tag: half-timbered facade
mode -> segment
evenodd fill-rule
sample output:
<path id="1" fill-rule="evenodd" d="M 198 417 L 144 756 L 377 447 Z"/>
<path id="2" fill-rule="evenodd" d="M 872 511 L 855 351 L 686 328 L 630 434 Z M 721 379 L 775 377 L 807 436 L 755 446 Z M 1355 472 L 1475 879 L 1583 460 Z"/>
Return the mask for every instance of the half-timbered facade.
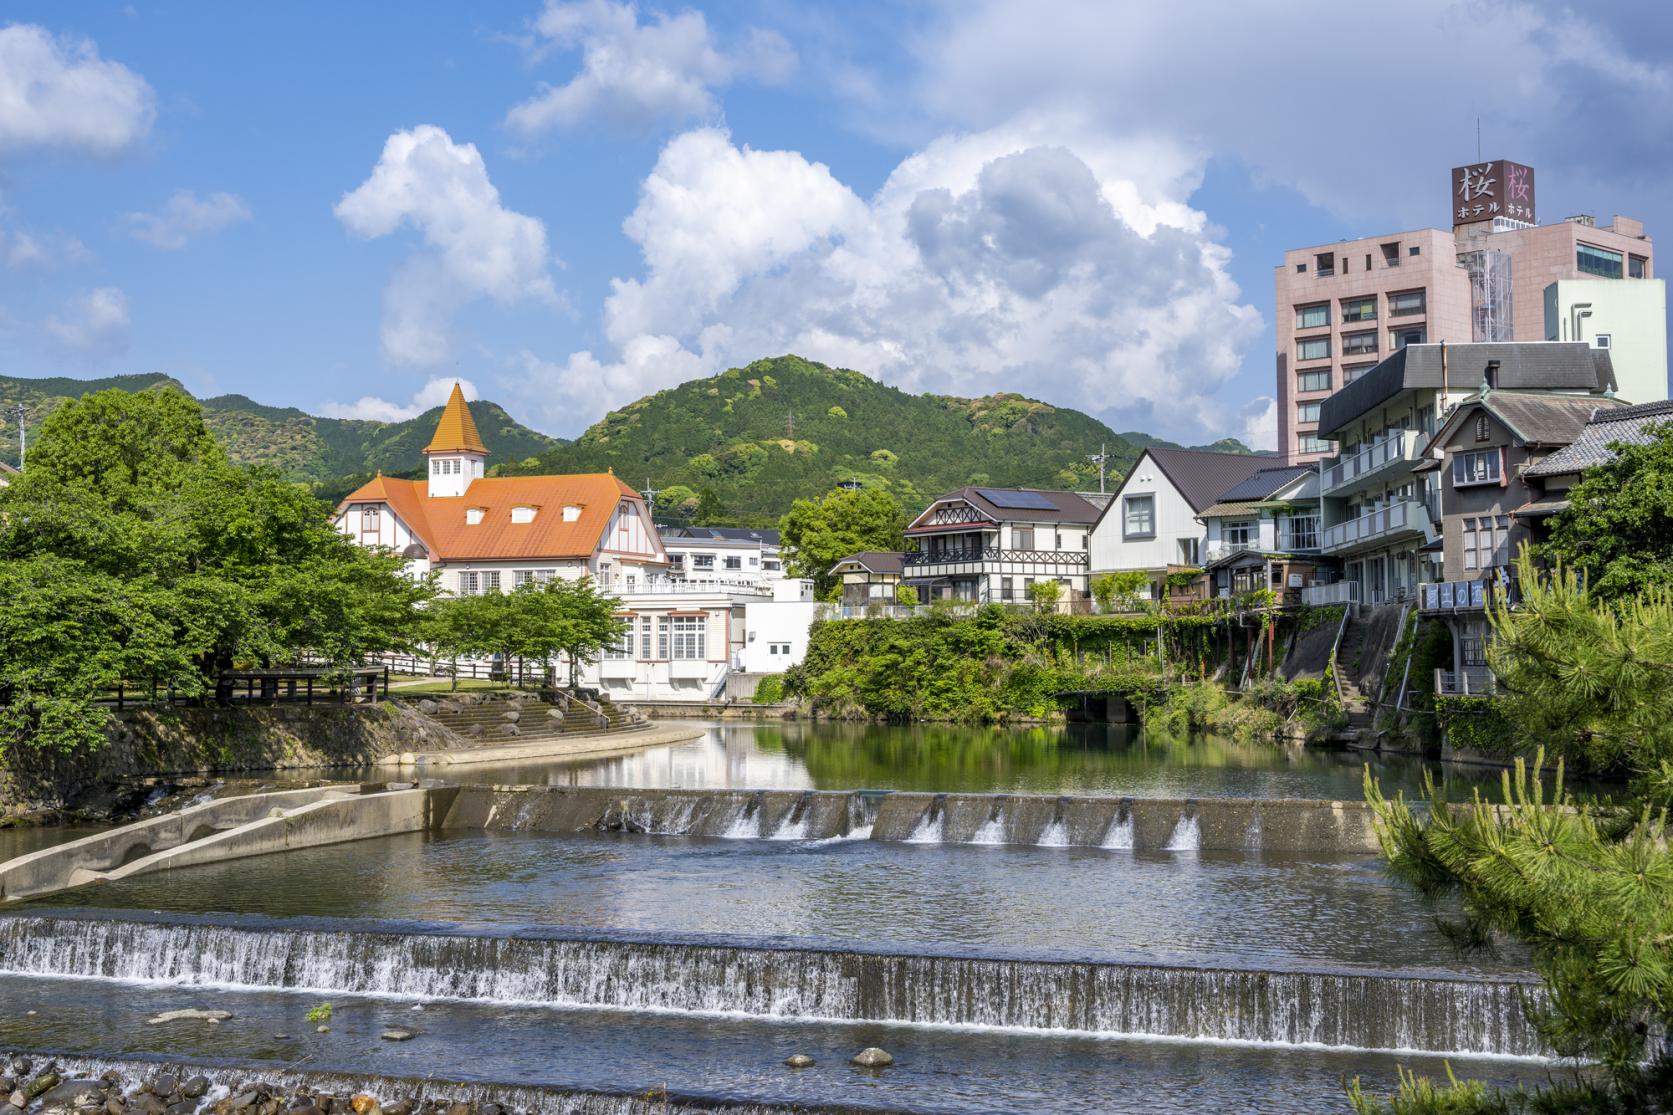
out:
<path id="1" fill-rule="evenodd" d="M 1063 601 L 1085 600 L 1088 593 L 1088 536 L 1102 509 L 1092 499 L 1069 491 L 967 487 L 937 499 L 907 527 L 905 534 L 918 548 L 903 555 L 903 576 L 927 600 L 946 598 L 986 602 L 1027 602 L 1033 583 L 1052 579 L 1064 585 Z"/>

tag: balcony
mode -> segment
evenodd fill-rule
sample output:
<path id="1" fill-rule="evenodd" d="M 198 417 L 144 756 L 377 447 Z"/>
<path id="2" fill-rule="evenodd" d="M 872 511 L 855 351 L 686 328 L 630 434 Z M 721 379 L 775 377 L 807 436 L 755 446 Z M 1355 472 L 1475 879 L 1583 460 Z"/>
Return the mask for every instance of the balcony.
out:
<path id="1" fill-rule="evenodd" d="M 1439 696 L 1493 696 L 1496 692 L 1496 679 L 1487 667 L 1468 667 L 1459 671 L 1435 670 L 1435 693 Z"/>
<path id="2" fill-rule="evenodd" d="M 1410 500 L 1395 502 L 1355 519 L 1325 527 L 1322 532 L 1323 549 L 1326 554 L 1366 548 L 1412 536 L 1429 538 L 1434 536 L 1434 529 L 1424 504 Z"/>
<path id="3" fill-rule="evenodd" d="M 1420 431 L 1396 430 L 1378 439 L 1349 456 L 1345 456 L 1323 470 L 1321 488 L 1324 495 L 1345 496 L 1368 488 L 1391 475 L 1408 470 L 1411 465 L 1423 459 L 1422 446 L 1428 437 Z"/>
<path id="4" fill-rule="evenodd" d="M 761 581 L 738 578 L 654 578 L 630 587 L 618 580 L 613 586 L 605 586 L 605 590 L 623 596 L 635 597 L 649 595 L 734 595 L 771 596 L 772 591 L 769 585 Z"/>
<path id="5" fill-rule="evenodd" d="M 1301 600 L 1304 605 L 1315 607 L 1340 604 L 1345 605 L 1357 605 L 1359 601 L 1359 584 L 1354 581 L 1342 581 L 1329 584 L 1306 586 L 1301 591 Z"/>
<path id="6" fill-rule="evenodd" d="M 1048 551 L 1002 549 L 995 547 L 978 548 L 971 547 L 929 551 L 917 551 L 904 554 L 904 565 L 911 569 L 927 572 L 953 566 L 1066 566 L 1082 569 L 1088 564 L 1087 552 L 1076 550 Z"/>

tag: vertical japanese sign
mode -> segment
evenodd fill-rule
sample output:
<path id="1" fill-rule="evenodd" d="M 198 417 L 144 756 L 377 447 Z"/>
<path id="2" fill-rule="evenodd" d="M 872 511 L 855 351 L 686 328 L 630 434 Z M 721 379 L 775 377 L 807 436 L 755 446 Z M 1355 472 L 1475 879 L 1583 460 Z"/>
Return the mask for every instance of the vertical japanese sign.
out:
<path id="1" fill-rule="evenodd" d="M 1454 226 L 1502 217 L 1526 223 L 1537 223 L 1535 212 L 1534 170 L 1526 165 L 1500 160 L 1493 160 L 1453 168 L 1451 176 L 1451 208 Z"/>

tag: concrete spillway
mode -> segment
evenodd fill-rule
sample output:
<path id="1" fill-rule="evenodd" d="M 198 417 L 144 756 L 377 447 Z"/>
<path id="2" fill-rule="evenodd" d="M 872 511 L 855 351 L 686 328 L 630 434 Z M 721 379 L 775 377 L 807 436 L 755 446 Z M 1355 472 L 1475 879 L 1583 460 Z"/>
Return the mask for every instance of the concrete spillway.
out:
<path id="1" fill-rule="evenodd" d="M 605 788 L 463 787 L 442 822 L 444 827 L 555 833 L 606 830 L 685 836 L 821 839 L 844 837 L 891 841 L 1077 846 L 1156 850 L 1327 852 L 1373 852 L 1377 850 L 1372 811 L 1362 802 L 1267 799 L 1165 799 L 1106 797 L 851 792 L 624 790 Z"/>
<path id="2" fill-rule="evenodd" d="M 1278 1045 L 1526 1056 L 1547 1052 L 1522 1010 L 1524 997 L 1538 991 L 1525 982 L 1347 971 L 1295 972 L 1010 959 L 991 956 L 813 947 L 747 940 L 559 931 L 489 934 L 425 927 L 418 931 L 372 930 L 281 919 L 100 918 L 17 915 L 0 919 L 0 973 L 239 988 L 596 1008 L 707 1013 L 777 1019 L 983 1027 L 1036 1033 L 1057 1031 Z"/>

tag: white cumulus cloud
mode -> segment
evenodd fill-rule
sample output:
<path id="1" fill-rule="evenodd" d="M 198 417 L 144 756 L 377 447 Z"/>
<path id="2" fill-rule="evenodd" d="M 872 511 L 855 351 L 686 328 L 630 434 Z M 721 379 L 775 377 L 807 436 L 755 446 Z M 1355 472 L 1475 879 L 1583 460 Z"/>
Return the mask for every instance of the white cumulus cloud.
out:
<path id="1" fill-rule="evenodd" d="M 154 94 L 145 80 L 127 66 L 102 58 L 91 40 L 54 36 L 40 25 L 14 24 L 0 28 L 0 152 L 40 148 L 60 148 L 107 156 L 126 149 L 148 133 L 154 117 Z"/>
<path id="2" fill-rule="evenodd" d="M 1278 443 L 1278 405 L 1276 399 L 1269 396 L 1259 396 L 1244 407 L 1241 416 L 1243 420 L 1241 439 L 1249 448 L 1257 450 L 1276 450 Z"/>
<path id="3" fill-rule="evenodd" d="M 397 270 L 386 289 L 380 338 L 384 360 L 395 365 L 432 366 L 445 362 L 451 353 L 450 328 L 453 311 L 468 301 L 486 297 L 505 304 L 527 299 L 558 301 L 550 276 L 546 228 L 539 219 L 507 209 L 490 179 L 484 161 L 474 145 L 457 143 L 440 127 L 424 125 L 390 135 L 378 163 L 366 181 L 343 197 L 333 212 L 347 229 L 364 238 L 386 237 L 406 225 L 416 231 L 424 243 Z"/>
<path id="4" fill-rule="evenodd" d="M 364 396 L 351 403 L 326 402 L 321 405 L 321 413 L 329 417 L 395 422 L 406 421 L 446 402 L 456 382 L 469 402 L 480 398 L 480 392 L 471 380 L 448 377 L 431 378 L 405 405 L 374 396 Z"/>
<path id="5" fill-rule="evenodd" d="M 549 1 L 534 24 L 538 53 L 581 50 L 580 70 L 563 85 L 543 84 L 536 94 L 507 113 L 506 126 L 527 137 L 597 123 L 616 131 L 634 132 L 717 114 L 715 90 L 745 78 L 770 84 L 784 80 L 795 67 L 796 53 L 777 32 L 753 27 L 731 48 L 718 42 L 701 11 L 688 10 L 672 15 L 659 13 L 642 23 L 636 4 L 601 0 Z"/>
<path id="6" fill-rule="evenodd" d="M 216 192 L 200 199 L 192 190 L 180 189 L 175 191 L 158 212 L 137 211 L 126 213 L 124 220 L 132 236 L 166 250 L 182 249 L 193 237 L 215 233 L 237 222 L 250 220 L 252 216 L 249 206 L 241 197 L 227 192 Z"/>
<path id="7" fill-rule="evenodd" d="M 549 422 L 572 425 L 577 406 L 613 406 L 696 375 L 787 351 L 860 370 L 910 389 L 974 395 L 1009 389 L 1115 417 L 1159 408 L 1189 417 L 1193 398 L 1216 390 L 1232 376 L 1261 323 L 1226 273 L 1227 253 L 1184 199 L 1195 185 L 1192 156 L 1161 142 L 1107 142 L 1065 121 L 1039 121 L 938 140 L 902 162 L 868 200 L 795 151 L 752 151 L 715 128 L 688 132 L 667 143 L 623 229 L 642 249 L 644 276 L 615 280 L 603 314 L 610 353 L 579 352 L 557 362 L 525 354 L 522 391 Z"/>
<path id="8" fill-rule="evenodd" d="M 130 337 L 130 320 L 127 300 L 123 291 L 114 287 L 99 287 L 72 298 L 60 313 L 49 317 L 46 323 L 47 330 L 65 350 L 91 361 L 100 361 L 127 351 Z"/>

